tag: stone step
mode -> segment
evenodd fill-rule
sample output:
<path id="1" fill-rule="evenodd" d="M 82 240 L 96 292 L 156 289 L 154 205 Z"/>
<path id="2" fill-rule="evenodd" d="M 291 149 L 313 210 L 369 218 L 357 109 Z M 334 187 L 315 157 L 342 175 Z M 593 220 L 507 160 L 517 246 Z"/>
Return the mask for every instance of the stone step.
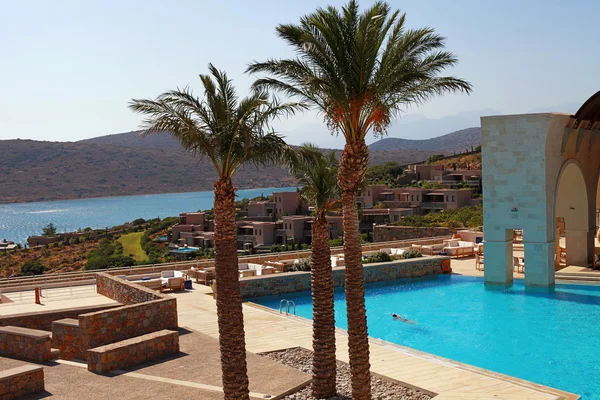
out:
<path id="1" fill-rule="evenodd" d="M 51 354 L 51 358 L 52 360 L 59 359 L 60 357 L 60 350 L 55 348 L 51 348 L 50 352 Z"/>
<path id="2" fill-rule="evenodd" d="M 588 275 L 586 276 L 582 274 L 557 274 L 556 273 L 555 278 L 561 280 L 585 281 L 592 282 L 600 282 L 600 276 L 590 276 Z"/>

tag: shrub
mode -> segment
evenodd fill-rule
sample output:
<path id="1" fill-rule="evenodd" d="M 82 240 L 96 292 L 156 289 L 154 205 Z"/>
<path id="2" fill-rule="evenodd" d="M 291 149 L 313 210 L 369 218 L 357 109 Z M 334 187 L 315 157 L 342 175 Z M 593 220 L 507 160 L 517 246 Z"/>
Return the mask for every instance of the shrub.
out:
<path id="1" fill-rule="evenodd" d="M 300 258 L 299 263 L 292 264 L 290 271 L 310 271 L 311 269 L 311 259 L 310 257 L 308 258 L 301 259 Z"/>
<path id="2" fill-rule="evenodd" d="M 365 259 L 364 264 L 377 263 L 384 262 L 388 262 L 393 260 L 392 256 L 384 252 L 379 252 L 369 256 Z"/>
<path id="3" fill-rule="evenodd" d="M 38 260 L 32 260 L 24 263 L 21 268 L 21 274 L 24 275 L 38 275 L 43 274 L 45 270 L 45 266 Z"/>
<path id="4" fill-rule="evenodd" d="M 416 249 L 408 249 L 410 250 L 406 250 L 402 255 L 402 259 L 406 259 L 417 258 L 422 257 L 422 253 Z"/>
<path id="5" fill-rule="evenodd" d="M 337 239 L 331 239 L 330 242 L 330 247 L 338 247 L 343 246 L 343 238 L 339 238 Z"/>
<path id="6" fill-rule="evenodd" d="M 281 245 L 273 245 L 270 247 L 270 251 L 273 252 L 280 252 L 284 251 L 284 247 Z"/>

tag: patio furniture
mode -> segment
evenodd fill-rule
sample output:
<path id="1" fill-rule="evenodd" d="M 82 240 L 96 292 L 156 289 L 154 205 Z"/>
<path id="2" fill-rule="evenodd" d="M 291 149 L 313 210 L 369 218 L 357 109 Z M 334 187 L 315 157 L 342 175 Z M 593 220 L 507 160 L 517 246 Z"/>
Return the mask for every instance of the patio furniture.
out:
<path id="1" fill-rule="evenodd" d="M 180 271 L 167 270 L 169 271 L 162 271 L 160 280 L 164 288 L 172 290 L 184 290 L 184 274 Z"/>
<path id="2" fill-rule="evenodd" d="M 160 278 L 159 280 L 158 278 L 154 279 L 144 279 L 143 277 L 141 281 L 134 282 L 139 285 L 148 288 L 152 290 L 156 290 L 162 292 L 163 288 L 163 283 Z"/>
<path id="3" fill-rule="evenodd" d="M 242 278 L 256 276 L 257 271 L 253 269 L 247 269 L 243 270 L 239 270 L 239 274 L 240 278 Z"/>
<path id="4" fill-rule="evenodd" d="M 277 269 L 271 266 L 267 266 L 263 265 L 260 271 L 261 276 L 262 275 L 266 275 L 275 274 L 277 270 Z"/>
<path id="5" fill-rule="evenodd" d="M 524 263 L 524 259 L 517 257 L 513 257 L 513 263 L 514 271 L 516 271 L 518 273 L 524 273 L 524 267 L 525 267 Z"/>
<path id="6" fill-rule="evenodd" d="M 476 270 L 484 271 L 484 256 L 477 253 L 475 255 L 475 266 Z"/>
<path id="7" fill-rule="evenodd" d="M 474 246 L 473 242 L 468 242 L 456 240 L 449 240 L 447 246 L 443 248 L 443 252 L 447 253 L 451 257 L 466 257 L 474 255 Z"/>
<path id="8" fill-rule="evenodd" d="M 164 289 L 168 289 L 172 291 L 180 290 L 184 290 L 185 286 L 184 285 L 184 280 L 183 276 L 178 276 L 180 277 L 176 277 L 170 278 L 168 279 Z"/>
<path id="9" fill-rule="evenodd" d="M 271 261 L 266 261 L 266 262 L 262 264 L 265 265 L 275 268 L 276 271 L 280 273 L 283 273 L 285 268 L 285 264 L 283 262 Z"/>

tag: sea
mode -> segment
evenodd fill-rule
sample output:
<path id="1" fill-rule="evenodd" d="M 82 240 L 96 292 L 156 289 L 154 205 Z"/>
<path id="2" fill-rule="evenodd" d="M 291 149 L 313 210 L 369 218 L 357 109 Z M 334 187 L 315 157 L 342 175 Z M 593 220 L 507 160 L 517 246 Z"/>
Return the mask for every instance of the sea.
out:
<path id="1" fill-rule="evenodd" d="M 209 209 L 213 208 L 214 195 L 212 191 L 194 192 L 164 194 L 125 196 L 40 202 L 0 204 L 0 240 L 4 239 L 24 244 L 28 236 L 40 235 L 43 227 L 51 223 L 56 227 L 58 232 L 66 232 L 89 227 L 96 229 L 110 227 L 132 221 L 139 218 L 149 219 L 177 216 L 182 212 L 190 212 Z M 296 187 L 286 187 L 282 188 L 265 188 L 242 190 L 237 191 L 235 198 L 239 199 L 270 195 L 274 191 L 296 191 Z"/>

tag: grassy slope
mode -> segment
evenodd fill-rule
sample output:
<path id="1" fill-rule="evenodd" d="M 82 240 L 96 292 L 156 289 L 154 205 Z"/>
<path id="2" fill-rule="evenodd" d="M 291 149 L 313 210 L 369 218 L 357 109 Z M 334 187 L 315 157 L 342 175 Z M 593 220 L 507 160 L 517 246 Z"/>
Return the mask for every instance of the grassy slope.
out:
<path id="1" fill-rule="evenodd" d="M 142 261 L 147 259 L 147 254 L 142 248 L 140 244 L 140 240 L 144 233 L 145 232 L 134 232 L 121 236 L 118 240 L 123 246 L 123 253 L 125 256 L 132 254 L 135 261 Z"/>

